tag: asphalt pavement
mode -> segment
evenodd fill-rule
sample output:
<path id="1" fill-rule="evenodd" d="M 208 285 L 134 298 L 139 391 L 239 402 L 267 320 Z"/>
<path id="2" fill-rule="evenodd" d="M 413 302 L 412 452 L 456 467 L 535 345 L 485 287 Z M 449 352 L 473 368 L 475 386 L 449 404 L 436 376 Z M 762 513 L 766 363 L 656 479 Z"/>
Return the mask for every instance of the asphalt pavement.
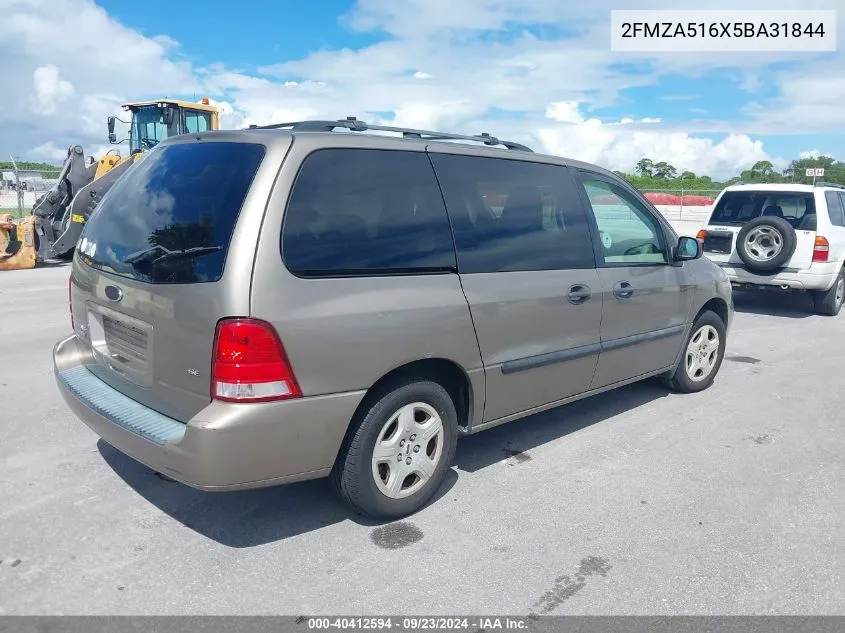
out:
<path id="1" fill-rule="evenodd" d="M 432 615 L 448 613 L 545 614 L 845 614 L 845 444 L 842 373 L 845 362 L 845 319 L 814 316 L 805 297 L 736 296 L 737 313 L 724 364 L 713 388 L 696 395 L 673 395 L 654 381 L 633 385 L 461 440 L 450 478 L 431 505 L 407 520 L 383 526 L 362 521 L 334 499 L 326 480 L 240 493 L 202 493 L 164 479 L 101 442 L 63 404 L 52 375 L 52 345 L 69 332 L 66 265 L 29 271 L 0 273 L 0 614 L 335 614 Z"/>

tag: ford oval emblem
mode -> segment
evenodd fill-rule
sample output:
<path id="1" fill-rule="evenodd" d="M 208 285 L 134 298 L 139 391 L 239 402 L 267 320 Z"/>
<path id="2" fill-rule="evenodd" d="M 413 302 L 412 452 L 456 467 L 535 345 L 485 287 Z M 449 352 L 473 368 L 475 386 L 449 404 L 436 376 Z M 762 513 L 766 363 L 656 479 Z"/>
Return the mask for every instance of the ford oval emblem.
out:
<path id="1" fill-rule="evenodd" d="M 117 286 L 110 285 L 105 287 L 105 294 L 108 299 L 114 302 L 117 302 L 121 300 L 123 296 L 123 291 Z"/>

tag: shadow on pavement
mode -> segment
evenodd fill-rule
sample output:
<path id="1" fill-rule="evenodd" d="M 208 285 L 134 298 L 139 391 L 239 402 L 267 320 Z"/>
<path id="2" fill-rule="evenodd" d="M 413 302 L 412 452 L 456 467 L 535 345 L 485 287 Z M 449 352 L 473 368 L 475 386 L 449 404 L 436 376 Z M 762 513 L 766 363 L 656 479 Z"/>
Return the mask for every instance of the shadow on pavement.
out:
<path id="1" fill-rule="evenodd" d="M 375 527 L 384 523 L 367 519 L 349 510 L 335 496 L 328 479 L 321 479 L 257 490 L 219 493 L 200 491 L 177 482 L 163 479 L 150 469 L 122 453 L 104 441 L 99 439 L 97 446 L 106 463 L 134 490 L 146 500 L 187 527 L 223 545 L 235 548 L 246 548 L 281 540 L 348 520 L 363 526 Z M 448 493 L 459 477 L 453 468 L 448 473 L 447 478 L 430 503 L 434 503 Z"/>
<path id="2" fill-rule="evenodd" d="M 749 291 L 734 290 L 733 294 L 735 311 L 750 314 L 791 318 L 807 318 L 815 315 L 812 297 L 807 293 L 796 292 L 788 293 L 761 291 L 757 292 Z"/>
<path id="3" fill-rule="evenodd" d="M 247 548 L 281 540 L 348 520 L 363 526 L 374 527 L 384 523 L 366 519 L 352 512 L 336 498 L 327 479 L 323 479 L 250 491 L 217 493 L 203 492 L 161 477 L 147 467 L 125 455 L 104 441 L 99 439 L 98 449 L 107 464 L 134 490 L 146 500 L 187 527 L 228 547 Z M 531 449 L 667 395 L 667 391 L 658 381 L 645 381 L 507 424 L 459 441 L 455 463 L 458 471 L 474 472 L 508 458 L 525 459 Z M 460 477 L 454 467 L 448 471 L 447 479 L 429 504 L 434 504 L 449 492 Z"/>
<path id="4" fill-rule="evenodd" d="M 474 472 L 511 457 L 517 461 L 530 459 L 530 450 L 653 401 L 659 398 L 668 396 L 670 392 L 657 380 L 647 380 L 607 392 L 481 432 L 477 435 L 462 439 L 458 444 L 456 463 L 459 470 Z"/>

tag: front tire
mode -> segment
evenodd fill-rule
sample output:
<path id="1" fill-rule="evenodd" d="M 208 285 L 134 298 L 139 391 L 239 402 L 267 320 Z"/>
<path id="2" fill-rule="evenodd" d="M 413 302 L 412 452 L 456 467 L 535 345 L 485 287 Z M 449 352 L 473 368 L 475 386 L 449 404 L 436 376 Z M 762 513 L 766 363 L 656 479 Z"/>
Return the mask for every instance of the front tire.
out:
<path id="1" fill-rule="evenodd" d="M 845 270 L 840 270 L 836 280 L 830 289 L 814 293 L 813 296 L 815 310 L 818 314 L 826 316 L 838 316 L 845 297 Z"/>
<path id="2" fill-rule="evenodd" d="M 720 368 L 724 355 L 726 344 L 726 325 L 716 313 L 708 310 L 700 314 L 694 323 L 684 343 L 681 359 L 674 373 L 667 381 L 668 386 L 674 390 L 683 393 L 692 393 L 704 390 L 712 384 Z"/>
<path id="3" fill-rule="evenodd" d="M 386 386 L 365 405 L 353 421 L 354 429 L 347 437 L 332 473 L 333 484 L 341 499 L 359 514 L 376 519 L 397 519 L 414 513 L 426 504 L 440 487 L 454 458 L 458 433 L 457 413 L 453 402 L 443 385 L 425 379 L 403 379 Z"/>

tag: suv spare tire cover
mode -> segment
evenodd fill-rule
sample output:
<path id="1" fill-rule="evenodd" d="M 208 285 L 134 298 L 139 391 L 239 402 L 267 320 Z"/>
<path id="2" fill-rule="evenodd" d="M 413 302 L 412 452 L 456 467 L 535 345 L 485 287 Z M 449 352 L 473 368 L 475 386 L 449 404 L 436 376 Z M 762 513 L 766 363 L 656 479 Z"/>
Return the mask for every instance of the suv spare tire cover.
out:
<path id="1" fill-rule="evenodd" d="M 776 216 L 762 216 L 747 222 L 737 234 L 736 243 L 737 254 L 749 269 L 763 272 L 773 271 L 781 268 L 790 260 L 796 248 L 797 240 L 795 231 L 788 221 Z M 767 259 L 763 250 L 770 245 L 775 252 L 771 257 Z M 777 251 L 777 243 L 780 239 L 780 247 Z"/>

